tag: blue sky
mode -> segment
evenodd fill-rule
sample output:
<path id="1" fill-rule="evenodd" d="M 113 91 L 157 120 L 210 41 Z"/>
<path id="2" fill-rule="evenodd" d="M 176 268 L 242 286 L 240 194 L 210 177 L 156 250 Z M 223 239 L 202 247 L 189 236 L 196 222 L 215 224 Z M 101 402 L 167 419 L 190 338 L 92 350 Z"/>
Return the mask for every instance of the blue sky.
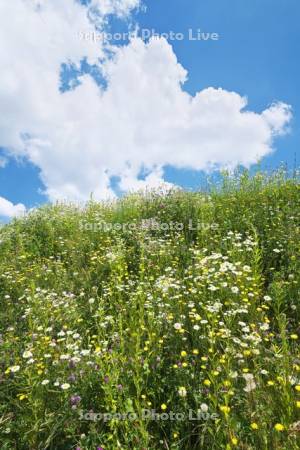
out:
<path id="1" fill-rule="evenodd" d="M 283 161 L 292 169 L 296 158 L 299 166 L 300 155 L 299 150 L 300 124 L 299 118 L 300 98 L 299 84 L 300 74 L 299 52 L 300 32 L 299 22 L 300 12 L 300 3 L 296 0 L 253 0 L 249 1 L 231 0 L 166 0 L 161 2 L 156 0 L 145 0 L 144 7 L 138 11 L 133 10 L 124 21 L 111 14 L 106 17 L 111 27 L 105 29 L 113 32 L 126 30 L 129 22 L 138 24 L 141 29 L 154 29 L 158 33 L 165 33 L 171 30 L 187 35 L 188 29 L 219 33 L 219 41 L 205 41 L 175 40 L 170 43 L 179 63 L 188 73 L 188 78 L 181 88 L 192 96 L 209 87 L 218 88 L 247 97 L 248 101 L 246 109 L 259 114 L 278 100 L 291 106 L 293 115 L 288 124 L 289 132 L 283 135 L 278 134 L 272 143 L 273 153 L 262 158 L 262 166 L 269 170 L 276 168 Z M 40 158 L 35 150 L 26 151 L 10 149 L 4 144 L 10 140 L 1 139 L 1 132 L 5 133 L 6 121 L 0 128 L 0 162 L 1 156 L 8 160 L 5 165 L 0 163 L 0 196 L 14 204 L 24 204 L 26 208 L 34 206 L 56 198 L 57 186 L 63 186 L 65 162 L 58 162 L 50 176 L 45 161 L 46 157 Z M 57 85 L 57 90 L 62 89 L 61 96 L 71 87 L 75 91 L 81 83 L 81 76 L 86 73 L 104 89 L 106 88 L 100 65 L 88 64 L 83 57 L 80 61 L 61 61 L 60 71 L 61 81 Z M 158 165 L 163 164 L 163 180 L 189 188 L 198 188 L 203 179 L 203 171 L 193 169 L 192 159 L 187 163 L 174 162 L 166 157 L 163 161 L 157 160 Z M 124 169 L 115 166 L 111 172 L 113 180 Z M 155 152 L 155 138 L 147 146 L 149 153 Z M 156 61 L 154 56 L 145 70 L 152 71 Z M 47 134 L 47 143 L 51 137 L 51 131 L 42 129 L 41 137 Z M 54 162 L 48 163 L 49 153 L 55 153 L 50 144 L 46 163 L 52 167 Z M 116 192 L 125 192 L 128 178 Z M 72 171 L 66 175 L 67 179 L 72 181 Z M 149 160 L 155 166 L 156 160 L 149 155 Z M 123 152 L 129 151 L 125 139 Z M 134 165 L 134 154 L 128 163 Z M 251 132 L 246 132 L 247 139 L 251 139 Z M 99 167 L 99 174 L 103 173 L 103 167 Z M 86 158 L 83 149 L 81 159 Z M 46 120 L 52 119 L 49 112 Z M 87 182 L 84 189 L 90 189 Z M 76 172 L 74 179 L 81 174 Z M 96 126 L 101 127 L 101 120 Z M 22 122 L 22 130 L 26 131 Z M 62 175 L 58 173 L 61 167 Z M 38 129 L 37 122 L 34 130 Z M 188 138 L 185 146 L 189 145 Z M 238 152 L 243 153 L 242 147 Z M 83 92 L 81 100 L 85 98 Z"/>

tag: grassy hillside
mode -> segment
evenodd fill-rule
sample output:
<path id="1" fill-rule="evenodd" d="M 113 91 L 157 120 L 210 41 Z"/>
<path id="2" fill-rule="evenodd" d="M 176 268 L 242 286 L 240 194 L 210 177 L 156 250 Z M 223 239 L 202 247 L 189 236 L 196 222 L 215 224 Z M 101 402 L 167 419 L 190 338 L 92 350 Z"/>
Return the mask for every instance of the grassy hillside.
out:
<path id="1" fill-rule="evenodd" d="M 63 450 L 118 450 L 199 449 L 286 450 L 299 449 L 300 443 L 300 391 L 300 298 L 300 188 L 297 180 L 286 180 L 281 172 L 268 179 L 260 173 L 251 179 L 246 172 L 234 178 L 225 177 L 222 187 L 205 194 L 173 191 L 166 194 L 152 193 L 130 196 L 111 204 L 89 203 L 84 210 L 72 205 L 46 206 L 0 229 L 0 435 L 1 449 L 36 450 L 40 449 Z"/>

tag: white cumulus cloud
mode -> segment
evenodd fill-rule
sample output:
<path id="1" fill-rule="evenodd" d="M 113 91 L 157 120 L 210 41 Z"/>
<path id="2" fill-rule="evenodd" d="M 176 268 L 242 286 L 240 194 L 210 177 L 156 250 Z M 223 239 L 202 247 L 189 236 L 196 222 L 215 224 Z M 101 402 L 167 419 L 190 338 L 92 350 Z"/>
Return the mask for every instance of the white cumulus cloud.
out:
<path id="1" fill-rule="evenodd" d="M 140 4 L 140 0 L 91 0 L 91 6 L 95 8 L 99 9 L 102 15 L 112 14 L 116 14 L 118 16 L 127 16 L 133 9 L 137 8 Z"/>
<path id="2" fill-rule="evenodd" d="M 25 205 L 21 204 L 14 204 L 8 200 L 0 196 L 0 217 L 3 217 L 10 218 L 23 215 L 26 211 Z"/>
<path id="3" fill-rule="evenodd" d="M 137 37 L 124 47 L 110 48 L 112 56 L 108 59 L 102 45 L 78 38 L 80 31 L 94 31 L 94 26 L 89 17 L 93 17 L 94 9 L 98 8 L 98 18 L 104 22 L 107 14 L 126 15 L 139 5 L 139 0 L 93 0 L 87 8 L 74 0 L 15 0 L 0 2 L 0 146 L 6 148 L 10 155 L 22 155 L 40 168 L 41 176 L 47 194 L 51 200 L 66 198 L 85 201 L 93 191 L 95 198 L 112 197 L 111 177 L 119 177 L 119 188 L 126 190 L 158 185 L 163 182 L 163 166 L 170 165 L 180 168 L 208 169 L 214 166 L 250 165 L 272 151 L 275 137 L 285 132 L 291 118 L 291 108 L 284 103 L 276 102 L 260 113 L 247 110 L 247 98 L 236 93 L 210 87 L 200 91 L 194 96 L 188 94 L 183 86 L 188 74 L 178 61 L 172 48 L 165 39 L 153 39 L 146 43 Z M 83 58 L 99 67 L 106 78 L 107 88 L 101 87 L 87 74 L 80 77 L 80 86 L 63 93 L 59 91 L 59 74 L 62 63 L 79 65 Z M 141 172 L 148 174 L 142 181 L 139 176 Z"/>

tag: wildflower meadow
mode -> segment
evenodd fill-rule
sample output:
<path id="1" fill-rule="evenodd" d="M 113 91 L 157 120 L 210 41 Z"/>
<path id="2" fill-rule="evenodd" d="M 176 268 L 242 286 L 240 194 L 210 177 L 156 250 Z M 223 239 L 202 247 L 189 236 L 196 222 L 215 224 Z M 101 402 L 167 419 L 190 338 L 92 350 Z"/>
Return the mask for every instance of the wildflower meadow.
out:
<path id="1" fill-rule="evenodd" d="M 300 448 L 300 258 L 300 188 L 297 176 L 289 177 L 281 170 L 268 176 L 260 172 L 253 176 L 245 171 L 225 176 L 217 185 L 210 185 L 202 192 L 187 192 L 174 189 L 133 194 L 115 201 L 99 203 L 91 199 L 85 206 L 64 203 L 44 206 L 3 226 L 0 231 L 0 450 L 232 450 L 295 450 Z"/>

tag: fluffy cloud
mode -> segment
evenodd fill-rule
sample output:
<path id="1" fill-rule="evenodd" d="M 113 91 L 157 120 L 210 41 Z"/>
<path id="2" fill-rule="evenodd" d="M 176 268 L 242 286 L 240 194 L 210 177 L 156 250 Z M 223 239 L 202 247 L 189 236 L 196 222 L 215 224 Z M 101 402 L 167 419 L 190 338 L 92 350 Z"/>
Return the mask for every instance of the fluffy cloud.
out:
<path id="1" fill-rule="evenodd" d="M 21 204 L 17 204 L 15 205 L 6 199 L 2 197 L 0 197 L 0 217 L 3 217 L 10 218 L 23 215 L 26 211 L 25 205 Z"/>
<path id="2" fill-rule="evenodd" d="M 93 192 L 95 198 L 114 197 L 110 182 L 112 176 L 120 178 L 119 186 L 123 191 L 147 186 L 158 186 L 163 180 L 163 167 L 168 164 L 178 168 L 207 169 L 215 165 L 230 166 L 240 163 L 247 166 L 272 151 L 274 136 L 284 133 L 291 117 L 290 106 L 276 102 L 260 114 L 247 110 L 247 99 L 238 94 L 221 89 L 207 88 L 192 96 L 182 89 L 188 74 L 177 60 L 172 48 L 164 39 L 152 39 L 148 44 L 137 38 L 124 47 L 112 48 L 113 56 L 108 59 L 101 45 L 77 38 L 80 31 L 93 31 L 94 26 L 89 17 L 95 17 L 94 12 L 97 6 L 97 25 L 105 20 L 106 14 L 126 15 L 139 4 L 138 0 L 93 0 L 88 8 L 72 0 L 16 0 L 0 3 L 0 64 L 2 68 L 0 90 L 0 146 L 7 148 L 11 155 L 23 155 L 40 168 L 42 179 L 50 200 L 66 198 L 84 200 Z M 89 75 L 81 76 L 79 87 L 64 93 L 59 92 L 59 75 L 62 62 L 78 65 L 84 56 L 92 64 L 97 64 L 106 78 L 107 88 L 100 88 Z M 138 178 L 142 171 L 148 175 L 142 181 Z"/>
<path id="3" fill-rule="evenodd" d="M 137 8 L 140 4 L 140 0 L 91 0 L 91 6 L 98 9 L 102 16 L 110 14 L 115 14 L 122 17 L 127 16 L 132 10 Z"/>

